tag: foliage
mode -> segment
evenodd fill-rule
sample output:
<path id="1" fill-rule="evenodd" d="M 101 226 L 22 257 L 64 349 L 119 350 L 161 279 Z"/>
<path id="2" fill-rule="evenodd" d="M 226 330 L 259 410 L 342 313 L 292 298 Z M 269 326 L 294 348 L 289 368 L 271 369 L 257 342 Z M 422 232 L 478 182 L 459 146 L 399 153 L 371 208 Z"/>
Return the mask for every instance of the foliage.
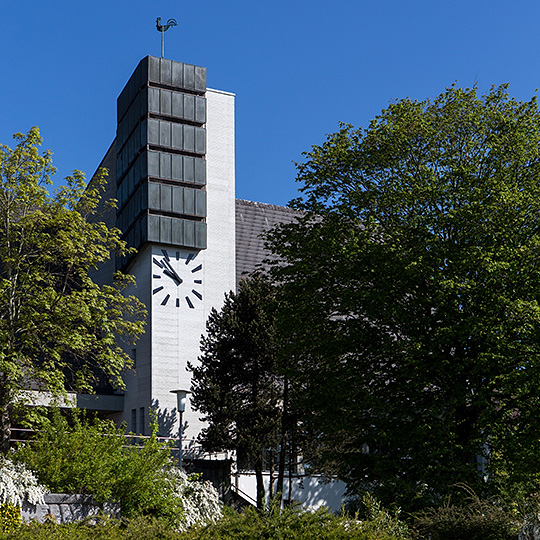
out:
<path id="1" fill-rule="evenodd" d="M 199 540 L 208 539 L 216 540 L 233 538 L 238 539 L 254 540 L 258 539 L 275 540 L 293 539 L 299 540 L 316 538 L 321 540 L 328 539 L 391 540 L 406 540 L 409 536 L 395 535 L 372 522 L 361 522 L 341 516 L 336 516 L 324 508 L 311 512 L 287 509 L 281 511 L 274 509 L 264 512 L 250 508 L 239 514 L 230 512 L 216 524 L 194 530 L 192 535 L 185 537 Z"/>
<path id="2" fill-rule="evenodd" d="M 504 508 L 499 502 L 492 500 L 483 500 L 468 489 L 469 499 L 460 504 L 453 504 L 449 497 L 444 504 L 436 508 L 431 508 L 415 516 L 415 527 L 419 537 L 434 540 L 517 540 L 520 529 L 520 521 L 515 512 Z"/>
<path id="3" fill-rule="evenodd" d="M 407 525 L 401 518 L 401 510 L 397 509 L 393 512 L 383 507 L 381 503 L 369 493 L 365 493 L 362 497 L 362 502 L 364 509 L 364 529 L 375 532 L 384 532 L 397 538 L 407 538 L 409 534 L 409 529 Z"/>
<path id="4" fill-rule="evenodd" d="M 264 488 L 262 479 L 263 451 L 277 444 L 280 432 L 283 408 L 283 379 L 276 374 L 277 343 L 274 328 L 275 304 L 273 298 L 273 287 L 260 277 L 240 281 L 238 292 L 226 294 L 224 304 L 220 312 L 213 308 L 207 322 L 207 335 L 202 338 L 200 363 L 189 368 L 193 371 L 191 404 L 202 413 L 209 425 L 201 431 L 200 440 L 204 448 L 209 451 L 236 450 L 239 460 L 248 459 L 257 475 L 257 498 L 259 507 L 264 506 Z"/>
<path id="5" fill-rule="evenodd" d="M 196 475 L 189 476 L 175 467 L 170 458 L 170 448 L 156 440 L 156 421 L 152 423 L 152 435 L 140 448 L 127 446 L 122 428 L 117 428 L 112 422 L 100 420 L 89 421 L 80 413 L 73 411 L 71 424 L 58 410 L 54 410 L 50 422 L 45 422 L 33 442 L 19 448 L 13 457 L 21 463 L 14 466 L 23 469 L 22 462 L 34 470 L 42 482 L 53 492 L 68 493 L 84 493 L 93 495 L 97 502 L 116 501 L 120 503 L 122 516 L 128 518 L 145 515 L 158 518 L 176 530 L 183 530 L 196 524 L 215 521 L 221 517 L 221 507 L 217 491 L 210 482 L 203 481 Z"/>
<path id="6" fill-rule="evenodd" d="M 222 517 L 222 505 L 220 501 L 218 492 L 210 482 L 202 480 L 198 474 L 188 475 L 177 468 L 172 468 L 170 472 L 170 478 L 174 488 L 174 495 L 182 501 L 183 512 L 182 521 L 179 527 L 180 530 L 185 530 L 197 524 L 203 524 L 215 522 Z"/>
<path id="7" fill-rule="evenodd" d="M 524 486 L 529 493 L 540 480 L 537 413 L 540 402 L 540 267 L 537 263 L 540 246 L 540 114 L 535 98 L 523 103 L 510 98 L 504 85 L 478 97 L 476 88 L 462 89 L 453 86 L 432 101 L 401 100 L 393 103 L 364 130 L 345 126 L 306 155 L 306 161 L 297 167 L 302 196 L 292 204 L 303 213 L 298 223 L 282 226 L 269 236 L 270 246 L 281 262 L 272 271 L 273 279 L 282 285 L 280 331 L 288 332 L 287 347 L 291 376 L 305 385 L 295 404 L 318 447 L 313 456 L 321 467 L 338 473 L 355 493 L 369 489 L 385 502 L 396 502 L 408 510 L 435 503 L 458 482 L 466 482 L 483 494 L 503 484 Z M 488 477 L 478 457 L 490 458 Z"/>
<path id="8" fill-rule="evenodd" d="M 142 448 L 126 446 L 126 439 L 121 428 L 117 428 L 112 422 L 97 420 L 91 422 L 74 411 L 71 425 L 57 410 L 53 413 L 51 422 L 45 423 L 35 437 L 34 441 L 18 449 L 13 457 L 35 471 L 41 482 L 54 492 L 63 493 L 81 493 L 92 494 L 98 502 L 120 501 L 123 516 L 129 517 L 141 514 L 150 514 L 175 522 L 182 517 L 182 503 L 175 497 L 167 474 L 170 464 L 168 447 L 158 443 L 154 435 L 143 444 Z"/>
<path id="9" fill-rule="evenodd" d="M 176 540 L 180 539 L 180 534 L 172 530 L 167 523 L 154 518 L 142 516 L 128 520 L 117 521 L 104 517 L 96 521 L 95 517 L 91 524 L 83 521 L 78 523 L 62 524 L 48 523 L 44 524 L 36 523 L 31 523 L 10 534 L 0 534 L 0 540 L 137 540 Z"/>
<path id="10" fill-rule="evenodd" d="M 32 128 L 27 135 L 15 134 L 17 145 L 12 149 L 4 145 L 0 146 L 0 448 L 5 454 L 9 446 L 10 424 L 14 408 L 23 404 L 29 383 L 54 395 L 62 395 L 67 388 L 89 392 L 100 374 L 117 386 L 122 386 L 121 373 L 130 360 L 118 343 L 118 338 L 136 336 L 142 331 L 144 310 L 141 303 L 134 297 L 125 297 L 121 291 L 131 280 L 117 273 L 114 285 L 99 286 L 90 279 L 89 272 L 108 259 L 111 252 L 124 253 L 126 248 L 118 229 L 109 229 L 99 218 L 98 211 L 104 206 L 100 201 L 106 173 L 102 170 L 87 187 L 82 173 L 76 170 L 51 197 L 47 188 L 55 171 L 49 150 L 41 155 L 38 149 L 42 139 L 37 128 Z"/>
<path id="11" fill-rule="evenodd" d="M 310 539 L 329 540 L 351 539 L 364 540 L 406 540 L 410 537 L 394 536 L 382 530 L 374 531 L 364 530 L 364 524 L 342 517 L 337 517 L 322 509 L 312 513 L 287 510 L 282 513 L 261 513 L 251 509 L 241 514 L 229 511 L 227 517 L 214 524 L 200 527 L 196 527 L 184 532 L 175 532 L 163 522 L 151 517 L 138 517 L 133 519 L 118 521 L 103 519 L 91 526 L 84 523 L 63 525 L 49 524 L 32 524 L 18 530 L 16 535 L 0 533 L 0 540 L 153 540 L 196 540 L 209 539 L 216 540 L 225 539 L 306 540 Z"/>
<path id="12" fill-rule="evenodd" d="M 9 533 L 15 531 L 19 528 L 21 524 L 21 520 L 20 507 L 12 503 L 5 503 L 0 505 L 0 533 Z"/>
<path id="13" fill-rule="evenodd" d="M 14 505 L 20 507 L 26 499 L 30 504 L 38 504 L 42 503 L 46 490 L 43 486 L 39 484 L 34 474 L 22 463 L 16 463 L 4 457 L 0 457 L 0 505 Z"/>

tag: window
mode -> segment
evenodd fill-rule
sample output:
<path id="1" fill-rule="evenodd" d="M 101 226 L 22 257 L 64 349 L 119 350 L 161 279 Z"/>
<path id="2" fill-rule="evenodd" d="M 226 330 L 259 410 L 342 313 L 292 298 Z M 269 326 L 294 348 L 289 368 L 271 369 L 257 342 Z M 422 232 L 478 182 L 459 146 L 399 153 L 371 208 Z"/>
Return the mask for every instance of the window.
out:
<path id="1" fill-rule="evenodd" d="M 146 434 L 145 433 L 145 418 L 144 407 L 139 408 L 139 433 L 142 435 Z"/>

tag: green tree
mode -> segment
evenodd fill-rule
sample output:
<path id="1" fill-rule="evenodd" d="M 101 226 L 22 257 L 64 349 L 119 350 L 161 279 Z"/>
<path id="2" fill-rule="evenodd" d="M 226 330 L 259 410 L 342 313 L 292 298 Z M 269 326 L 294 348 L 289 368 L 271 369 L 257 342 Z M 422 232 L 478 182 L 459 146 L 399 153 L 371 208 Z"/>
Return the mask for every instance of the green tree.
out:
<path id="1" fill-rule="evenodd" d="M 193 373 L 192 386 L 192 406 L 202 412 L 209 425 L 201 432 L 200 439 L 204 448 L 209 451 L 236 450 L 239 461 L 248 460 L 256 473 L 257 487 L 257 504 L 260 509 L 265 503 L 265 490 L 263 480 L 264 452 L 277 445 L 282 425 L 283 399 L 283 380 L 277 373 L 277 346 L 274 325 L 275 307 L 273 286 L 259 277 L 240 281 L 238 293 L 227 293 L 221 312 L 213 309 L 207 321 L 207 334 L 202 340 L 200 363 L 190 367 Z"/>
<path id="2" fill-rule="evenodd" d="M 121 373 L 130 360 L 120 347 L 118 339 L 139 335 L 143 328 L 143 308 L 136 298 L 123 296 L 122 291 L 130 279 L 117 273 L 114 285 L 99 286 L 90 279 L 88 272 L 107 260 L 112 252 L 122 253 L 126 250 L 118 229 L 110 229 L 99 220 L 98 211 L 105 173 L 101 171 L 87 187 L 83 174 L 77 171 L 51 196 L 48 190 L 54 170 L 50 152 L 39 153 L 41 138 L 37 128 L 32 128 L 27 135 L 15 134 L 17 144 L 14 149 L 0 146 L 0 448 L 5 454 L 9 447 L 11 419 L 15 408 L 23 404 L 25 391 L 31 386 L 60 396 L 68 389 L 90 392 L 97 374 L 102 373 L 115 385 L 122 386 Z"/>
<path id="3" fill-rule="evenodd" d="M 453 86 L 432 101 L 401 100 L 393 103 L 364 130 L 345 125 L 320 146 L 314 146 L 298 169 L 302 196 L 291 204 L 304 213 L 298 223 L 280 227 L 270 235 L 271 248 L 282 262 L 273 268 L 273 278 L 282 284 L 282 326 L 288 332 L 287 347 L 295 379 L 303 382 L 303 393 L 297 404 L 317 445 L 320 466 L 339 473 L 352 490 L 374 489 L 385 502 L 397 498 L 407 505 L 446 493 L 455 482 L 467 482 L 482 492 L 500 482 L 532 488 L 540 479 L 540 424 L 537 420 L 540 395 L 540 117 L 536 97 L 525 103 L 509 97 L 506 86 L 491 89 L 486 95 Z M 489 460 L 489 478 L 485 483 L 478 460 L 482 456 Z"/>

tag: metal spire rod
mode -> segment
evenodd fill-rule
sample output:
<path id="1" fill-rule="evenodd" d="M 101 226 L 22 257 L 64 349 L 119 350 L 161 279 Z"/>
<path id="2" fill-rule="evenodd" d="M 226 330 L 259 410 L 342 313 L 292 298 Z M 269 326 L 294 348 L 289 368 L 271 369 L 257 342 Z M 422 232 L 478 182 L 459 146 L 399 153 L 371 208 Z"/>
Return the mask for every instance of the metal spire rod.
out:
<path id="1" fill-rule="evenodd" d="M 165 25 L 161 25 L 161 19 L 159 16 L 156 20 L 156 27 L 159 32 L 161 32 L 162 39 L 161 40 L 161 57 L 164 58 L 164 34 L 169 28 L 173 26 L 177 26 L 177 21 L 174 19 L 169 19 Z"/>

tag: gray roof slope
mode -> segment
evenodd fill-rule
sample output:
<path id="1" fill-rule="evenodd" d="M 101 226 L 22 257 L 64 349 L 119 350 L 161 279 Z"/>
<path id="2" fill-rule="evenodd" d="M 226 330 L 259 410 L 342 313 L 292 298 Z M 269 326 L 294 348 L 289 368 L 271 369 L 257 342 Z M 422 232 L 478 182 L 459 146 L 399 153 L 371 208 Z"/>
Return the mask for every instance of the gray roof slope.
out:
<path id="1" fill-rule="evenodd" d="M 280 223 L 290 223 L 296 220 L 298 212 L 286 207 L 236 199 L 236 280 L 237 284 L 244 275 L 252 272 L 262 264 L 263 260 L 270 257 L 270 253 L 264 246 L 264 241 L 260 234 Z"/>

